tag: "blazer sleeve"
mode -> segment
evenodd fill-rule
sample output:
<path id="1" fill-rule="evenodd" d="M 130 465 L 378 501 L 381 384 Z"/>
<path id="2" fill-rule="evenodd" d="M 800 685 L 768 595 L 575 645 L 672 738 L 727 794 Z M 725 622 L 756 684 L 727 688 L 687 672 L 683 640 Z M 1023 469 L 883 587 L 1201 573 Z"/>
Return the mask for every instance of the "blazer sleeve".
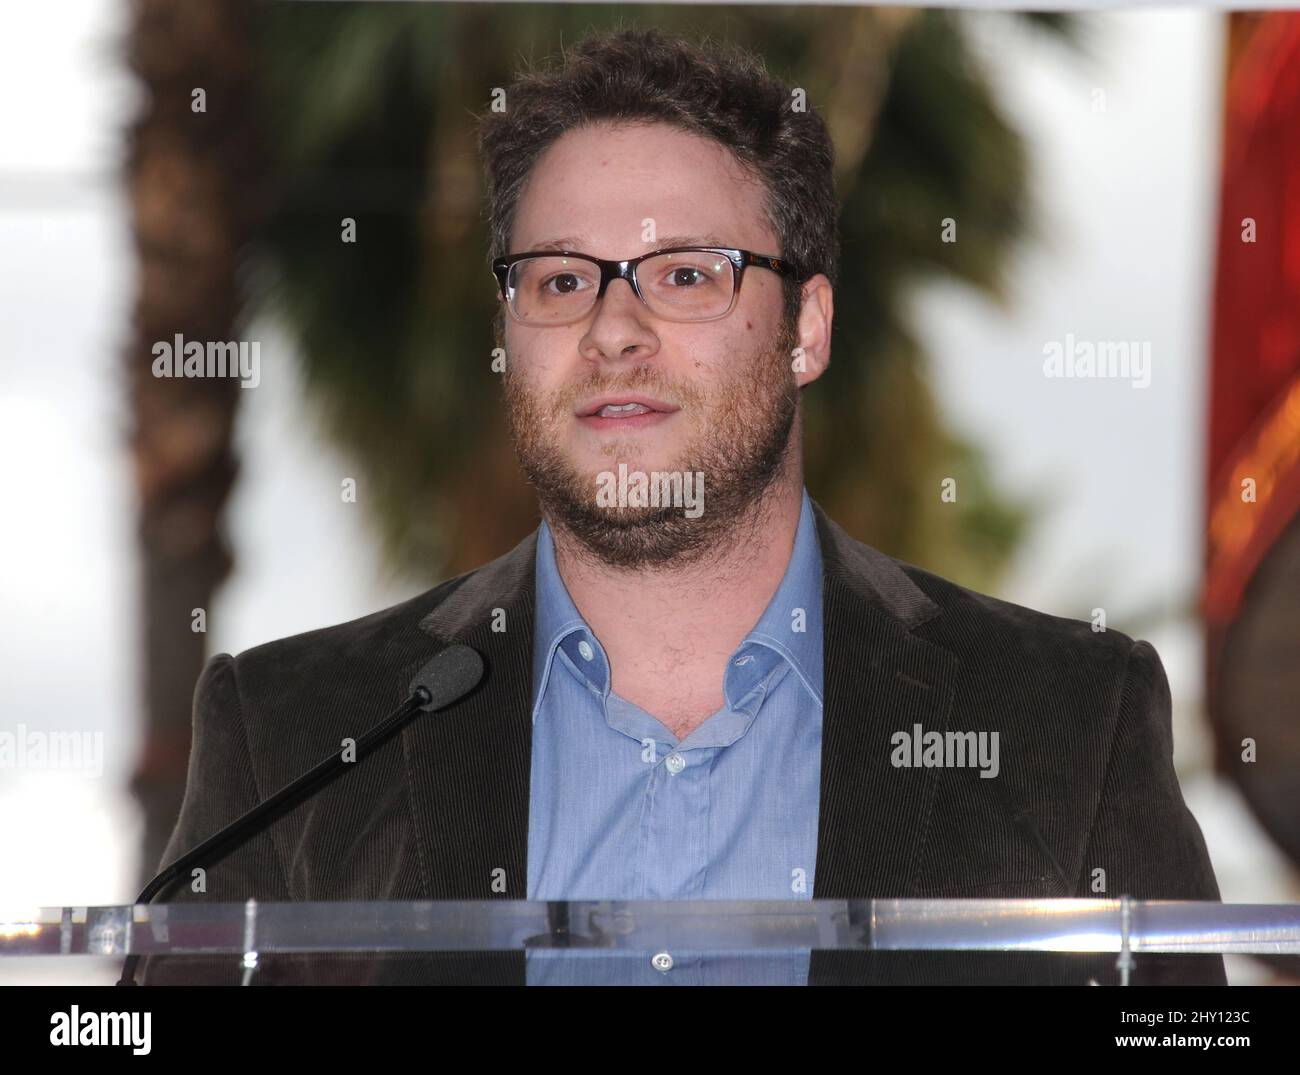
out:
<path id="1" fill-rule="evenodd" d="M 266 798 L 256 786 L 236 675 L 236 659 L 225 653 L 212 657 L 202 671 L 195 689 L 192 719 L 192 743 L 185 791 L 179 817 L 161 861 L 160 870 Z M 206 891 L 195 892 L 192 877 L 180 877 L 156 903 L 241 902 L 249 898 L 282 902 L 290 898 L 284 871 L 269 829 L 264 829 L 223 858 L 206 867 Z M 150 956 L 141 961 L 140 973 L 142 984 L 239 984 L 242 974 L 239 955 L 214 956 Z M 275 977 L 274 961 L 263 956 L 254 981 L 270 983 Z"/>
<path id="2" fill-rule="evenodd" d="M 1220 901 L 1219 889 L 1201 831 L 1183 799 L 1174 769 L 1170 693 L 1167 678 L 1157 652 L 1147 641 L 1136 641 L 1130 649 L 1110 756 L 1077 890 L 1080 896 L 1099 896 L 1092 888 L 1093 871 L 1101 867 L 1106 873 L 1106 899 L 1127 895 L 1135 899 Z M 1132 984 L 1227 984 L 1221 955 L 1172 955 L 1136 954 Z"/>

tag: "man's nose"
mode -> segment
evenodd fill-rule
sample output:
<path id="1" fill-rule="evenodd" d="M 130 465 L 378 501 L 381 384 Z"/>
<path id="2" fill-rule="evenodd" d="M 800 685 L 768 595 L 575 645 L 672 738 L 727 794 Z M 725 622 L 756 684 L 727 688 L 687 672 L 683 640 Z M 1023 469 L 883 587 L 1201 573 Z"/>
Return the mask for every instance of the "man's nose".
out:
<path id="1" fill-rule="evenodd" d="M 634 292 L 628 280 L 613 280 L 608 285 L 603 296 L 598 300 L 593 321 L 584 339 L 584 348 L 592 347 L 607 359 L 614 359 L 633 353 L 640 356 L 657 349 L 657 338 L 648 325 L 648 310 Z"/>

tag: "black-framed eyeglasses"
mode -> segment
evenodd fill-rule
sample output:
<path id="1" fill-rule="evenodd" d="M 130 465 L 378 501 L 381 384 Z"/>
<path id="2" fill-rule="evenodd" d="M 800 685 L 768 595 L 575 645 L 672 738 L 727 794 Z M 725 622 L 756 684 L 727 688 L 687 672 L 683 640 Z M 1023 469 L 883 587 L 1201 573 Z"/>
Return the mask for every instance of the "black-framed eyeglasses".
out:
<path id="1" fill-rule="evenodd" d="M 748 266 L 762 267 L 783 275 L 797 275 L 795 268 L 785 259 L 733 248 L 707 247 L 669 247 L 627 260 L 607 260 L 572 251 L 533 251 L 513 254 L 494 260 L 492 267 L 508 309 L 517 321 L 532 326 L 545 327 L 569 324 L 589 314 L 612 281 L 623 279 L 653 314 L 666 320 L 682 322 L 711 321 L 728 315 L 734 307 L 744 272 Z"/>

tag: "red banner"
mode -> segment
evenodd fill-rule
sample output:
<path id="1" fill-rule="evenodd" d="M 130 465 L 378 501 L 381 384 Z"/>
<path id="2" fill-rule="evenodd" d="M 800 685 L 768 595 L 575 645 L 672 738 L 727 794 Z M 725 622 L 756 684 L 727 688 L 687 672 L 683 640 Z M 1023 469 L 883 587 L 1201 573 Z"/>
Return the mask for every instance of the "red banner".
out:
<path id="1" fill-rule="evenodd" d="M 1211 627 L 1233 620 L 1254 570 L 1290 521 L 1300 512 L 1300 12 L 1231 16 L 1230 65 L 1227 86 L 1210 391 L 1205 616 Z"/>

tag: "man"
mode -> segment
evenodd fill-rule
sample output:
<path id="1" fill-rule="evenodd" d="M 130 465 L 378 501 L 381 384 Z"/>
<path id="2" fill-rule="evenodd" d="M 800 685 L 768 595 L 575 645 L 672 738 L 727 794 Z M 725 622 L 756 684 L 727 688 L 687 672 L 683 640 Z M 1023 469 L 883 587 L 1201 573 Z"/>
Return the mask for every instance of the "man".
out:
<path id="1" fill-rule="evenodd" d="M 174 899 L 749 899 L 1090 896 L 1218 900 L 1218 890 L 1201 835 L 1174 778 L 1167 679 L 1149 644 L 976 594 L 853 541 L 808 498 L 802 483 L 800 394 L 829 364 L 837 251 L 832 145 L 823 122 L 747 54 L 632 30 L 586 38 L 555 69 L 522 75 L 483 126 L 509 423 L 520 462 L 539 496 L 543 525 L 508 555 L 388 611 L 211 660 L 197 687 L 189 784 L 167 863 L 374 724 L 402 700 L 412 676 L 440 647 L 463 642 L 485 658 L 482 686 L 444 711 L 418 719 L 364 762 L 205 872 L 205 892 L 183 888 Z M 646 955 L 533 952 L 263 958 L 265 981 L 790 983 L 1115 981 L 1114 955 L 799 951 L 756 957 L 669 951 Z M 1134 981 L 1224 982 L 1221 958 L 1142 956 Z M 147 981 L 193 980 L 182 961 L 152 960 Z M 203 973 L 236 981 L 235 960 L 208 961 Z"/>

